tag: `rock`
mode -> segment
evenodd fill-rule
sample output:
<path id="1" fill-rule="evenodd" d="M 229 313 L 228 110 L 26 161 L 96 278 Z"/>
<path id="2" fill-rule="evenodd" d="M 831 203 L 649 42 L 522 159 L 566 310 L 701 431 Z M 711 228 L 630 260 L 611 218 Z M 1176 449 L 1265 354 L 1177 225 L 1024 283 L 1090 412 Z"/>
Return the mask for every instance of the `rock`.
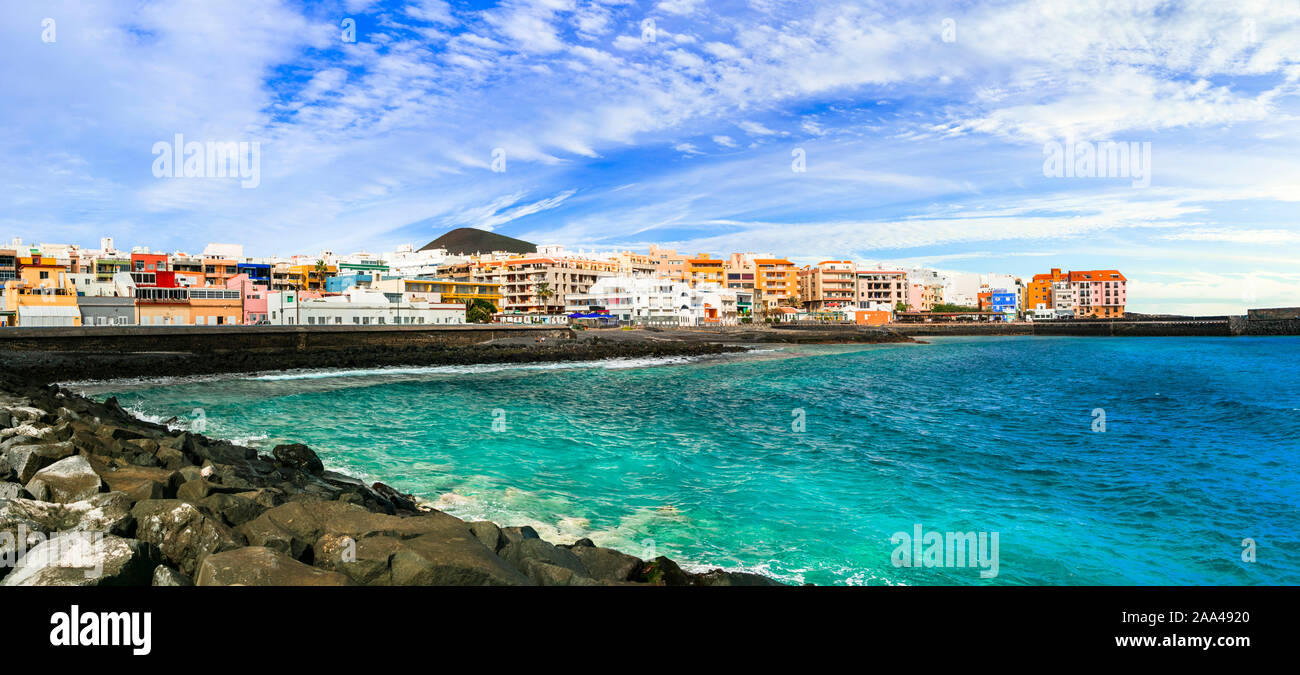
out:
<path id="1" fill-rule="evenodd" d="M 156 455 L 159 462 L 166 468 L 170 470 L 176 470 L 180 469 L 188 464 L 188 460 L 182 452 L 174 447 L 160 447 Z"/>
<path id="2" fill-rule="evenodd" d="M 16 498 L 20 498 L 27 494 L 21 484 L 8 482 L 0 482 L 0 500 L 8 500 Z"/>
<path id="3" fill-rule="evenodd" d="M 287 466 L 305 470 L 314 475 L 321 475 L 325 470 L 322 462 L 316 453 L 304 444 L 295 443 L 278 445 L 271 451 L 276 460 Z"/>
<path id="4" fill-rule="evenodd" d="M 76 455 L 58 461 L 36 472 L 27 486 L 27 491 L 34 495 L 48 494 L 49 500 L 61 503 L 69 503 L 88 498 L 99 493 L 103 483 L 84 456 Z"/>
<path id="5" fill-rule="evenodd" d="M 232 486 L 215 483 L 201 478 L 200 479 L 187 481 L 180 485 L 176 492 L 176 498 L 185 501 L 197 504 L 212 494 L 234 494 L 247 491 L 249 486 L 241 485 Z"/>
<path id="6" fill-rule="evenodd" d="M 0 428 L 8 428 L 12 426 L 12 420 L 13 422 L 12 414 L 7 410 L 0 409 Z"/>
<path id="7" fill-rule="evenodd" d="M 198 586 L 227 586 L 232 585 L 255 586 L 338 586 L 351 585 L 348 577 L 340 573 L 317 569 L 299 562 L 279 552 L 263 547 L 246 547 L 207 556 L 202 562 L 196 580 Z"/>
<path id="8" fill-rule="evenodd" d="M 465 529 L 462 536 L 458 533 L 429 534 L 402 541 L 400 550 L 393 554 L 391 564 L 391 584 L 396 585 L 478 586 L 487 585 L 526 585 L 531 581 L 518 571 L 511 568 L 479 542 Z"/>
<path id="9" fill-rule="evenodd" d="M 580 560 L 591 578 L 604 582 L 621 582 L 633 580 L 643 563 L 640 559 L 613 549 L 597 547 L 591 544 L 590 540 L 583 540 L 567 549 Z M 587 545 L 581 545 L 583 541 Z"/>
<path id="10" fill-rule="evenodd" d="M 589 577 L 577 573 L 567 568 L 552 564 L 533 560 L 528 560 L 524 563 L 528 578 L 538 585 L 543 586 L 586 586 L 599 585 L 598 582 Z"/>
<path id="11" fill-rule="evenodd" d="M 414 512 L 420 509 L 412 496 L 402 493 L 391 487 L 381 482 L 377 482 L 372 484 L 371 488 L 378 496 L 388 500 L 398 509 Z"/>
<path id="12" fill-rule="evenodd" d="M 84 532 L 60 536 L 46 541 L 32 548 L 10 574 L 0 580 L 0 586 L 141 586 L 149 584 L 160 557 L 156 548 L 142 541 L 110 535 L 102 537 L 92 533 Z"/>
<path id="13" fill-rule="evenodd" d="M 137 503 L 131 511 L 137 522 L 136 537 L 159 547 L 163 556 L 185 574 L 194 575 L 202 559 L 211 554 L 236 548 L 241 545 L 235 534 L 223 523 L 202 513 L 195 505 L 178 500 L 146 500 Z"/>
<path id="14" fill-rule="evenodd" d="M 685 586 L 691 584 L 691 579 L 675 562 L 663 556 L 659 556 L 649 563 L 643 564 L 634 580 L 657 585 L 676 586 Z"/>
<path id="15" fill-rule="evenodd" d="M 469 524 L 470 530 L 487 548 L 495 553 L 499 551 L 505 542 L 501 534 L 501 530 L 496 524 L 489 521 L 476 521 Z"/>
<path id="16" fill-rule="evenodd" d="M 208 496 L 197 502 L 200 509 L 217 517 L 230 527 L 236 527 L 256 518 L 269 508 L 251 499 L 235 494 L 216 493 Z"/>
<path id="17" fill-rule="evenodd" d="M 88 499 L 67 504 L 62 504 L 19 498 L 10 499 L 0 506 L 0 531 L 13 531 L 20 522 L 31 529 L 47 533 L 60 532 L 85 532 L 108 533 L 123 536 L 131 535 L 135 522 L 130 510 L 130 501 L 122 492 L 99 493 Z"/>
<path id="18" fill-rule="evenodd" d="M 9 465 L 20 482 L 26 484 L 33 478 L 38 471 L 57 461 L 46 452 L 41 451 L 43 445 L 35 444 L 23 444 L 9 447 L 4 453 L 5 462 Z"/>
<path id="19" fill-rule="evenodd" d="M 432 532 L 459 530 L 468 538 L 473 537 L 466 523 L 446 514 L 433 512 L 416 516 L 404 517 L 374 513 L 355 505 L 334 501 L 291 501 L 267 511 L 257 518 L 240 526 L 236 531 L 246 537 L 250 546 L 264 546 L 285 552 L 292 557 L 302 560 L 315 542 L 324 534 L 347 535 L 359 540 L 365 537 L 382 535 L 405 539 Z"/>
<path id="20" fill-rule="evenodd" d="M 383 536 L 373 536 L 358 541 L 346 535 L 325 534 L 314 545 L 315 565 L 324 569 L 342 572 L 359 585 L 376 586 L 389 586 L 393 584 L 390 566 L 393 555 L 404 548 L 400 539 Z"/>
<path id="21" fill-rule="evenodd" d="M 500 528 L 502 540 L 502 547 L 510 543 L 515 543 L 527 539 L 540 539 L 538 533 L 530 526 L 518 526 L 516 527 L 510 527 Z"/>
<path id="22" fill-rule="evenodd" d="M 12 479 L 16 479 L 17 475 L 15 471 L 3 454 L 0 454 L 0 481 L 8 481 Z"/>
<path id="23" fill-rule="evenodd" d="M 128 466 L 115 468 L 97 468 L 97 472 L 110 490 L 124 492 L 134 501 L 175 498 L 181 481 L 179 473 L 161 468 Z"/>
<path id="24" fill-rule="evenodd" d="M 701 586 L 783 586 L 780 582 L 758 574 L 738 572 L 731 572 L 718 569 L 704 573 L 693 575 L 694 585 Z"/>
<path id="25" fill-rule="evenodd" d="M 155 568 L 152 579 L 152 586 L 162 586 L 179 587 L 194 586 L 193 581 L 185 575 L 164 565 L 160 565 Z"/>
<path id="26" fill-rule="evenodd" d="M 500 558 L 527 573 L 526 561 L 534 561 L 552 564 L 557 567 L 563 567 L 577 575 L 590 576 L 576 555 L 567 549 L 563 549 L 540 538 L 526 538 L 522 540 L 509 542 L 499 551 Z"/>

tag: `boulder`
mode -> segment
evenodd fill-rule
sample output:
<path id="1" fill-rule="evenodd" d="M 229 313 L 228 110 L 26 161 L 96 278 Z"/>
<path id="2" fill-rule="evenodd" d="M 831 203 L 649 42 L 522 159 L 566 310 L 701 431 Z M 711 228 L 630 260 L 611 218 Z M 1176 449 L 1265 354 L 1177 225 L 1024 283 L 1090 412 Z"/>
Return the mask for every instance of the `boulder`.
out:
<path id="1" fill-rule="evenodd" d="M 96 494 L 85 500 L 64 504 L 18 498 L 10 499 L 0 506 L 0 531 L 13 531 L 19 523 L 27 525 L 28 529 L 46 533 L 63 532 L 95 532 L 127 536 L 133 532 L 135 522 L 130 509 L 132 504 L 125 494 L 117 492 Z"/>
<path id="2" fill-rule="evenodd" d="M 507 543 L 498 553 L 501 558 L 525 574 L 536 583 L 542 585 L 570 585 L 574 577 L 589 578 L 590 574 L 577 556 L 567 549 L 557 547 L 539 538 L 529 538 Z M 559 575 L 541 565 L 566 569 L 572 573 L 571 575 Z M 563 583 L 555 583 L 558 579 L 562 579 Z"/>
<path id="3" fill-rule="evenodd" d="M 643 563 L 640 559 L 613 549 L 597 547 L 585 538 L 567 549 L 580 560 L 593 579 L 604 582 L 623 582 L 632 580 Z"/>
<path id="4" fill-rule="evenodd" d="M 391 487 L 381 482 L 376 482 L 371 485 L 371 489 L 380 497 L 389 501 L 398 509 L 414 512 L 419 510 L 417 503 L 411 495 L 402 493 Z"/>
<path id="5" fill-rule="evenodd" d="M 231 529 L 215 518 L 205 515 L 195 505 L 178 500 L 146 500 L 137 503 L 131 511 L 137 522 L 136 537 L 159 547 L 164 557 L 182 572 L 191 576 L 196 573 L 199 563 L 208 555 L 237 548 L 242 544 Z"/>
<path id="6" fill-rule="evenodd" d="M 99 493 L 104 484 L 84 456 L 75 455 L 58 461 L 36 472 L 26 487 L 27 491 L 37 497 L 46 496 L 47 500 L 62 503 L 68 503 L 82 500 Z"/>
<path id="7" fill-rule="evenodd" d="M 701 586 L 780 586 L 784 585 L 777 581 L 765 576 L 757 574 L 740 572 L 733 572 L 717 569 L 705 573 L 693 575 L 694 585 Z"/>
<path id="8" fill-rule="evenodd" d="M 391 584 L 396 585 L 430 585 L 445 586 L 528 585 L 530 579 L 508 565 L 483 546 L 467 529 L 460 532 L 432 533 L 401 541 L 401 547 L 391 557 Z"/>
<path id="9" fill-rule="evenodd" d="M 266 511 L 268 507 L 249 498 L 236 494 L 216 493 L 208 496 L 197 502 L 200 509 L 220 519 L 226 524 L 232 527 L 236 527 L 256 518 Z"/>
<path id="10" fill-rule="evenodd" d="M 349 578 L 341 573 L 314 568 L 299 562 L 277 551 L 263 547 L 246 547 L 207 556 L 201 563 L 196 581 L 198 586 L 338 586 L 351 585 Z"/>
<path id="11" fill-rule="evenodd" d="M 682 586 L 691 585 L 691 579 L 675 562 L 663 556 L 659 556 L 652 561 L 643 564 L 633 580 L 657 585 L 676 586 Z"/>
<path id="12" fill-rule="evenodd" d="M 324 471 L 324 466 L 317 454 L 306 445 L 298 443 L 277 445 L 272 451 L 273 457 L 282 464 L 290 467 L 304 470 L 314 475 L 321 475 Z"/>
<path id="13" fill-rule="evenodd" d="M 180 500 L 197 504 L 212 494 L 234 494 L 247 491 L 249 486 L 242 485 L 230 486 L 200 478 L 195 480 L 190 480 L 183 483 L 176 490 L 175 497 Z"/>
<path id="14" fill-rule="evenodd" d="M 61 454 L 65 448 L 64 444 L 23 444 L 11 446 L 3 452 L 5 461 L 16 475 L 18 481 L 25 484 L 31 481 L 37 472 L 59 460 L 66 458 L 73 453 Z"/>
<path id="15" fill-rule="evenodd" d="M 311 560 L 309 553 L 313 544 L 324 534 L 346 535 L 358 540 L 370 536 L 382 535 L 405 539 L 432 532 L 460 531 L 466 537 L 472 537 L 467 524 L 449 515 L 437 512 L 404 517 L 375 513 L 357 505 L 334 501 L 300 501 L 292 501 L 267 511 L 257 518 L 238 527 L 237 531 L 246 537 L 250 546 L 263 546 L 284 552 L 293 558 Z"/>
<path id="16" fill-rule="evenodd" d="M 93 533 L 84 532 L 64 535 L 48 540 L 30 549 L 12 572 L 0 580 L 0 586 L 141 586 L 149 584 L 160 557 L 156 548 L 145 542 L 111 535 L 101 536 Z"/>
<path id="17" fill-rule="evenodd" d="M 164 565 L 158 565 L 154 571 L 152 579 L 152 586 L 164 586 L 177 587 L 194 586 L 193 581 L 185 575 L 175 570 Z"/>
<path id="18" fill-rule="evenodd" d="M 188 460 L 184 454 L 178 449 L 168 446 L 162 446 L 157 452 L 156 456 L 161 465 L 170 470 L 177 470 L 189 464 Z"/>
<path id="19" fill-rule="evenodd" d="M 96 467 L 99 475 L 110 490 L 124 492 L 134 501 L 175 498 L 181 481 L 179 473 L 160 468 L 134 466 L 116 467 Z"/>
<path id="20" fill-rule="evenodd" d="M 0 482 L 0 500 L 8 500 L 25 496 L 27 494 L 21 484 L 8 482 Z"/>
<path id="21" fill-rule="evenodd" d="M 494 552 L 498 552 L 504 543 L 500 528 L 496 524 L 489 521 L 475 521 L 469 524 L 470 530 L 488 549 Z"/>

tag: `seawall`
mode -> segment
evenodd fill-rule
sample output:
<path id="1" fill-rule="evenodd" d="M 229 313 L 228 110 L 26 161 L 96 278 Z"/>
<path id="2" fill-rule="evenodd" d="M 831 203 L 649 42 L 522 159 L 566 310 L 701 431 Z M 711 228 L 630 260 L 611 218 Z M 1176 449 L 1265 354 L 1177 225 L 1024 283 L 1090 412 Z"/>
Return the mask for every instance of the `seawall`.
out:
<path id="1" fill-rule="evenodd" d="M 1159 321 L 1119 321 L 1077 320 L 1044 322 L 891 324 L 891 328 L 902 334 L 915 337 L 926 336 L 1074 336 L 1097 337 L 1163 337 L 1226 336 L 1251 333 L 1233 333 L 1228 316 L 1214 318 Z"/>
<path id="2" fill-rule="evenodd" d="M 242 326 L 220 327 L 185 326 L 124 326 L 31 328 L 0 329 L 0 350 L 87 352 L 176 352 L 199 353 L 244 352 L 282 352 L 380 347 L 440 347 L 470 345 L 510 337 L 544 338 L 549 341 L 569 338 L 572 332 L 566 327 L 544 326 L 512 326 L 496 324 L 470 324 L 442 327 L 412 326 Z"/>

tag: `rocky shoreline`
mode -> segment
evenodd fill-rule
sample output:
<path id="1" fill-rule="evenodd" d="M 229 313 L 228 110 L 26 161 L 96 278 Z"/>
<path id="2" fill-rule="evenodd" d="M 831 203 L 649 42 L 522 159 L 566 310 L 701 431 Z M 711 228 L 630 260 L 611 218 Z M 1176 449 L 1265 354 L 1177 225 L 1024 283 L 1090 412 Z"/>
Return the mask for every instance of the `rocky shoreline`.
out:
<path id="1" fill-rule="evenodd" d="M 0 373 L 0 586 L 445 585 L 593 586 L 614 585 L 724 586 L 780 584 L 760 575 L 722 571 L 690 574 L 666 557 L 644 560 L 582 540 L 567 546 L 546 542 L 530 527 L 501 527 L 486 521 L 467 522 L 430 508 L 382 483 L 368 484 L 325 469 L 314 451 L 301 444 L 276 446 L 269 457 L 250 448 L 136 419 L 111 398 L 101 403 L 51 384 L 39 358 L 30 374 Z M 590 348 L 567 350 L 472 348 L 466 358 L 545 360 L 593 353 Z M 602 349 L 600 357 L 682 354 L 682 350 Z M 89 378 L 106 374 L 81 362 L 60 372 Z M 168 360 L 149 355 L 138 362 L 156 366 L 150 375 L 167 375 Z M 340 353 L 333 367 L 353 365 L 349 356 Z M 26 353 L 47 359 L 46 368 L 60 362 L 49 354 Z M 382 366 L 382 361 L 358 359 L 355 365 Z M 715 344 L 701 353 L 730 351 Z M 103 361 L 123 363 L 124 354 Z"/>

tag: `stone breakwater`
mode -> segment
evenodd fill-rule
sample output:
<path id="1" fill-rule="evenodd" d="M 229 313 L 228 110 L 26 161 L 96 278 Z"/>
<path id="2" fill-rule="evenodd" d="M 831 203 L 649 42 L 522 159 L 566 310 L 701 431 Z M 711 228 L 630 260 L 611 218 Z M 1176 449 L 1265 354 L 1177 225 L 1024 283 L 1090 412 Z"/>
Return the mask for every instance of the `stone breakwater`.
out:
<path id="1" fill-rule="evenodd" d="M 268 457 L 250 448 L 136 419 L 111 398 L 100 403 L 56 386 L 21 378 L 11 373 L 0 373 L 0 586 L 219 585 L 679 585 L 684 586 L 777 585 L 765 576 L 716 570 L 704 573 L 688 573 L 666 557 L 645 560 L 583 540 L 570 545 L 553 545 L 528 527 L 501 527 L 487 521 L 467 522 L 419 504 L 416 499 L 379 482 L 370 485 L 325 469 L 316 453 L 303 444 L 277 445 Z"/>

